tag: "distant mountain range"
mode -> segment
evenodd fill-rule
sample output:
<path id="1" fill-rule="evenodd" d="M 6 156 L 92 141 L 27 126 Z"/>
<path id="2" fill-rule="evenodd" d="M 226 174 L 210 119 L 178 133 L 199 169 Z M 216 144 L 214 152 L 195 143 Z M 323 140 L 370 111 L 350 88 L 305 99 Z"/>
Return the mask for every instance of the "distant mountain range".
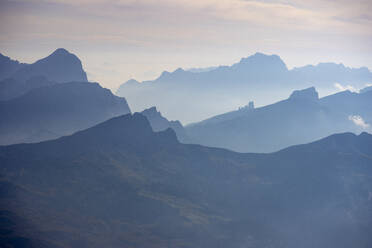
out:
<path id="1" fill-rule="evenodd" d="M 6 101 L 0 101 L 0 145 L 28 142 L 37 142 L 45 140 L 52 139 L 73 133 L 79 130 L 85 129 L 106 120 L 119 115 L 130 113 L 129 107 L 125 99 L 113 95 L 110 90 L 102 88 L 98 83 L 78 82 L 53 84 L 32 89 L 26 93 L 16 98 Z"/>
<path id="2" fill-rule="evenodd" d="M 185 145 L 178 142 L 175 133 L 170 129 L 154 133 L 148 120 L 141 114 L 128 115 L 114 118 L 91 128 L 56 140 L 32 144 L 24 144 L 0 147 L 1 176 L 0 181 L 0 241 L 6 247 L 139 247 L 182 247 L 186 248 L 227 247 L 327 248 L 372 247 L 372 192 L 372 135 L 365 133 L 358 135 L 347 133 L 333 135 L 313 143 L 291 147 L 272 154 L 243 154 L 197 145 Z M 297 92 L 292 100 L 297 100 Z"/>
<path id="3" fill-rule="evenodd" d="M 31 89 L 51 84 L 69 82 L 87 82 L 87 76 L 78 57 L 61 48 L 55 51 L 50 55 L 45 58 L 39 60 L 32 64 L 22 64 L 0 54 L 0 81 L 0 100 L 8 100 L 22 95 Z"/>
<path id="4" fill-rule="evenodd" d="M 363 88 L 368 83 L 372 83 L 372 74 L 366 67 L 356 68 L 346 67 L 342 64 L 328 63 L 321 63 L 315 66 L 310 65 L 289 70 L 279 56 L 257 53 L 230 66 L 221 66 L 213 68 L 184 70 L 180 68 L 172 72 L 163 72 L 160 77 L 152 81 L 139 82 L 131 80 L 121 85 L 117 91 L 118 95 L 126 97 L 134 110 L 138 111 L 155 105 L 170 118 L 177 119 L 187 123 L 197 121 L 222 112 L 226 112 L 246 104 L 252 99 L 262 105 L 268 104 L 274 100 L 278 100 L 296 89 L 314 86 L 327 93 L 336 91 L 335 82 L 344 85 L 351 85 L 357 88 Z M 178 103 L 175 108 L 173 102 Z"/>
<path id="5" fill-rule="evenodd" d="M 244 152 L 271 152 L 279 150 L 291 145 L 306 143 L 328 136 L 332 134 L 346 131 L 359 133 L 363 131 L 371 131 L 370 124 L 372 124 L 372 91 L 366 91 L 363 93 L 354 93 L 346 91 L 325 97 L 319 99 L 318 94 L 313 86 L 307 89 L 294 91 L 288 99 L 269 105 L 255 109 L 245 108 L 216 116 L 203 121 L 186 126 L 186 131 L 191 142 L 208 146 L 227 148 L 235 151 Z"/>

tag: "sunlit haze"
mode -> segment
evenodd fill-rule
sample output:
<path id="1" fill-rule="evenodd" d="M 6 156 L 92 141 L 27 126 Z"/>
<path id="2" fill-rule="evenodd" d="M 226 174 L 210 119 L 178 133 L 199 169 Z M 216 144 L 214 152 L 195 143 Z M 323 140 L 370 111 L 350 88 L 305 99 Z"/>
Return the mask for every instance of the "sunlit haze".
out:
<path id="1" fill-rule="evenodd" d="M 172 71 L 179 68 L 203 67 L 232 64 L 256 52 L 279 55 L 289 68 L 322 62 L 334 62 L 353 67 L 367 66 L 372 69 L 372 4 L 370 0 L 342 1 L 320 0 L 313 1 L 293 0 L 284 1 L 264 0 L 258 1 L 240 0 L 116 0 L 65 0 L 1 0 L 0 5 L 0 52 L 17 60 L 30 63 L 49 54 L 59 47 L 63 47 L 80 57 L 90 81 L 96 81 L 105 87 L 115 90 L 120 84 L 131 78 L 146 80 L 157 78 L 164 70 Z"/>

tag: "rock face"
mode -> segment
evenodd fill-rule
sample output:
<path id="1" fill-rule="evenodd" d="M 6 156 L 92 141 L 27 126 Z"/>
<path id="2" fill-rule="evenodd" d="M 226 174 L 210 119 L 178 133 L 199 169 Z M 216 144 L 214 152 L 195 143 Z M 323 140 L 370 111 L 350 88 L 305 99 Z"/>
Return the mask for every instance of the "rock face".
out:
<path id="1" fill-rule="evenodd" d="M 54 138 L 69 134 L 95 125 L 98 123 L 119 115 L 130 113 L 129 107 L 125 99 L 113 95 L 110 90 L 102 88 L 96 83 L 80 82 L 82 83 L 73 82 L 69 83 L 55 84 L 33 89 L 21 96 L 8 101 L 0 102 L 0 114 L 2 117 L 0 120 L 0 145 L 28 142 L 37 142 Z"/>
<path id="2" fill-rule="evenodd" d="M 315 89 L 315 87 L 311 87 L 303 90 L 297 90 L 292 93 L 289 98 L 290 99 L 299 99 L 313 101 L 317 101 L 319 98 L 318 93 Z"/>
<path id="3" fill-rule="evenodd" d="M 358 136 L 350 133 L 334 135 L 310 144 L 291 147 L 273 154 L 243 154 L 195 145 L 179 144 L 172 129 L 154 133 L 147 118 L 139 113 L 117 117 L 83 131 L 53 141 L 0 147 L 1 178 L 0 183 L 0 215 L 2 219 L 0 238 L 5 247 L 12 247 L 15 241 L 30 247 L 77 247 L 81 248 L 112 247 L 182 247 L 186 248 L 225 247 L 234 248 L 245 247 L 326 248 L 371 247 L 372 203 L 369 198 L 372 187 L 372 135 L 364 133 Z"/>
<path id="4" fill-rule="evenodd" d="M 291 145 L 306 143 L 325 137 L 334 133 L 345 132 L 354 132 L 369 131 L 368 126 L 372 121 L 372 108 L 368 107 L 372 104 L 372 91 L 361 93 L 342 92 L 319 99 L 315 88 L 311 87 L 303 90 L 297 90 L 292 93 L 288 99 L 269 105 L 251 110 L 244 108 L 213 117 L 198 123 L 186 126 L 186 132 L 192 142 L 209 146 L 225 148 L 241 152 L 271 152 L 279 150 Z M 358 126 L 350 120 L 350 116 L 354 116 L 361 117 L 367 124 Z"/>
<path id="5" fill-rule="evenodd" d="M 152 107 L 150 108 L 145 110 L 140 113 L 145 116 L 149 121 L 154 132 L 155 131 L 156 132 L 163 131 L 169 128 L 173 129 L 175 132 L 179 141 L 184 142 L 189 142 L 189 140 L 187 136 L 184 128 L 180 122 L 178 121 L 169 121 L 164 117 L 162 116 L 160 112 L 157 111 L 156 107 Z"/>
<path id="6" fill-rule="evenodd" d="M 8 100 L 22 95 L 32 89 L 37 87 L 59 83 L 70 82 L 87 82 L 87 76 L 78 57 L 64 49 L 60 48 L 47 57 L 39 60 L 32 64 L 21 64 L 17 61 L 13 61 L 6 57 L 0 56 L 0 78 L 4 78 L 0 83 L 0 100 Z M 1 71 L 6 71 L 7 74 L 1 73 Z M 5 60 L 5 63 L 1 62 L 1 61 Z"/>

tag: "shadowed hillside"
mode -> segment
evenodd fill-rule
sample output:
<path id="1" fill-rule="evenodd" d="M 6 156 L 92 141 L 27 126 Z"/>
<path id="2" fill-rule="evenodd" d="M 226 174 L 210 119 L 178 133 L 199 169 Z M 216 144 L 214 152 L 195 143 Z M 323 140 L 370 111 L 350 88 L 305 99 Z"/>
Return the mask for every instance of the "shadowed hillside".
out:
<path id="1" fill-rule="evenodd" d="M 37 142 L 45 140 L 57 138 L 95 125 L 98 123 L 119 115 L 130 113 L 129 107 L 125 99 L 113 95 L 110 90 L 102 88 L 98 83 L 79 82 L 73 82 L 69 83 L 62 83 L 36 88 L 21 96 L 7 101 L 0 101 L 0 114 L 2 117 L 0 120 L 0 145 L 28 142 Z"/>
<path id="2" fill-rule="evenodd" d="M 350 133 L 338 134 L 307 145 L 296 146 L 271 154 L 241 154 L 219 149 L 180 144 L 171 129 L 154 133 L 148 121 L 141 113 L 117 117 L 86 130 L 53 141 L 0 147 L 1 181 L 1 214 L 12 224 L 1 228 L 0 238 L 3 243 L 9 244 L 14 241 L 25 242 L 36 247 L 166 247 L 282 247 L 290 248 L 331 247 L 368 247 L 372 245 L 370 234 L 372 230 L 371 194 L 372 190 L 372 135 L 364 133 L 358 136 Z"/>

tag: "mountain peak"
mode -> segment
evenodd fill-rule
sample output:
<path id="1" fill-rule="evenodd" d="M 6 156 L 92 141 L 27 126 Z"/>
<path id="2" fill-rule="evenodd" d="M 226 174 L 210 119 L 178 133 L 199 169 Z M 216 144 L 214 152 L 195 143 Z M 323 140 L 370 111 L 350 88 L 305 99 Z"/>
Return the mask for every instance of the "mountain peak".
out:
<path id="1" fill-rule="evenodd" d="M 273 72 L 283 72 L 288 71 L 288 69 L 286 65 L 281 58 L 277 55 L 269 55 L 262 53 L 257 52 L 255 54 L 245 58 L 242 58 L 239 63 L 238 63 L 232 66 L 235 67 L 240 67 L 249 68 L 254 71 L 259 69 L 262 70 L 262 68 L 266 68 Z"/>
<path id="2" fill-rule="evenodd" d="M 185 141 L 187 138 L 187 136 L 183 126 L 182 126 L 181 122 L 177 121 L 169 121 L 164 117 L 160 113 L 155 106 L 154 106 L 141 112 L 141 114 L 145 116 L 148 120 L 149 121 L 152 128 L 155 132 L 162 131 L 164 131 L 170 128 L 176 133 L 177 138 L 181 141 Z"/>
<path id="3" fill-rule="evenodd" d="M 319 97 L 318 93 L 315 88 L 315 87 L 312 87 L 301 90 L 297 90 L 293 91 L 289 98 L 290 99 L 302 99 L 316 101 L 320 98 Z"/>
<path id="4" fill-rule="evenodd" d="M 82 141 L 85 143 L 88 138 L 90 145 L 98 144 L 102 145 L 103 143 L 118 146 L 124 145 L 125 146 L 136 147 L 139 149 L 145 149 L 146 146 L 164 144 L 164 145 L 178 143 L 178 141 L 175 132 L 169 128 L 163 131 L 158 132 L 154 132 L 147 118 L 140 113 L 136 113 L 132 114 L 127 114 L 112 118 L 104 122 L 85 130 L 76 133 L 70 136 L 63 137 L 62 139 L 77 139 Z"/>
<path id="5" fill-rule="evenodd" d="M 130 79 L 126 82 L 124 83 L 126 84 L 130 84 L 131 85 L 135 84 L 139 84 L 140 82 L 134 79 Z"/>
<path id="6" fill-rule="evenodd" d="M 55 50 L 51 55 L 69 55 L 72 53 L 69 53 L 66 49 L 62 48 L 59 48 Z"/>
<path id="7" fill-rule="evenodd" d="M 25 81 L 29 78 L 35 76 L 45 76 L 48 80 L 61 83 L 64 82 L 72 82 L 70 81 L 84 82 L 88 81 L 85 71 L 83 69 L 82 64 L 79 58 L 75 55 L 62 48 L 58 48 L 58 49 L 48 56 L 22 68 L 16 72 L 12 77 L 21 81 Z"/>
<path id="8" fill-rule="evenodd" d="M 182 68 L 178 68 L 172 73 L 180 73 L 185 72 Z"/>
<path id="9" fill-rule="evenodd" d="M 142 111 L 141 113 L 145 116 L 148 117 L 162 117 L 160 112 L 156 110 L 158 109 L 154 106 L 152 107 L 151 107 Z"/>
<path id="10" fill-rule="evenodd" d="M 241 63 L 243 63 L 248 62 L 253 60 L 258 61 L 278 61 L 283 62 L 279 56 L 274 54 L 272 55 L 268 55 L 263 53 L 257 52 L 256 53 L 252 55 L 241 59 L 240 62 Z"/>

